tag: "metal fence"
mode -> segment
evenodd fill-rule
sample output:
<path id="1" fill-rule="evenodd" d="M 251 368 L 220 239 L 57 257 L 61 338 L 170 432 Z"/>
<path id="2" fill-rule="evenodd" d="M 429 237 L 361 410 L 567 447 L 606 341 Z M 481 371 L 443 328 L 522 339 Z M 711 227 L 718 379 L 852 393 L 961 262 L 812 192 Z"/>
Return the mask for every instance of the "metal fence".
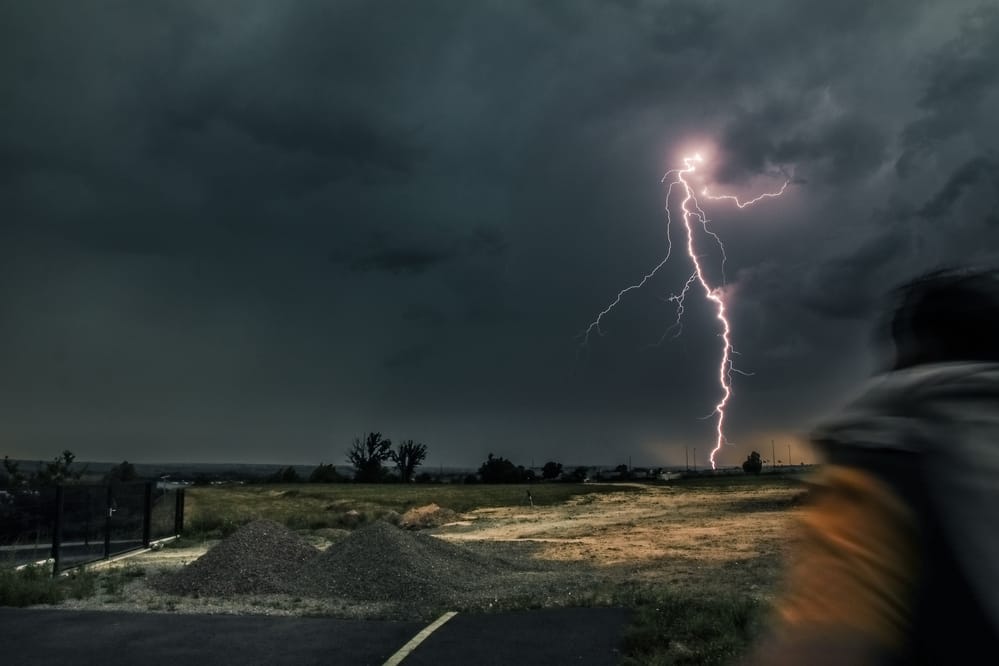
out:
<path id="1" fill-rule="evenodd" d="M 153 541 L 180 534 L 183 524 L 184 489 L 164 489 L 151 482 L 133 482 L 104 485 L 82 485 L 70 484 L 6 494 L 0 508 L 0 563 L 15 565 L 52 560 L 54 573 L 87 563 L 110 558 L 122 553 L 146 547 Z"/>

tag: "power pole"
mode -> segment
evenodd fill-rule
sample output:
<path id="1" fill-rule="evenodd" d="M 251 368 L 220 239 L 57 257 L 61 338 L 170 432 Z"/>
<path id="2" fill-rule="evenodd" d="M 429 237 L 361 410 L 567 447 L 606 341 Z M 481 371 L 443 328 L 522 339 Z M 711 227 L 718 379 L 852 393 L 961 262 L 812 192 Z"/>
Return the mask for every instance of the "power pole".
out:
<path id="1" fill-rule="evenodd" d="M 685 445 L 685 470 L 688 472 L 690 468 L 689 463 L 689 447 Z"/>
<path id="2" fill-rule="evenodd" d="M 772 454 L 771 463 L 772 469 L 774 469 L 776 465 L 775 450 L 774 445 L 774 441 L 772 438 Z"/>
<path id="3" fill-rule="evenodd" d="M 791 446 L 789 442 L 787 446 L 788 448 L 788 463 L 789 467 L 792 463 L 791 462 Z"/>

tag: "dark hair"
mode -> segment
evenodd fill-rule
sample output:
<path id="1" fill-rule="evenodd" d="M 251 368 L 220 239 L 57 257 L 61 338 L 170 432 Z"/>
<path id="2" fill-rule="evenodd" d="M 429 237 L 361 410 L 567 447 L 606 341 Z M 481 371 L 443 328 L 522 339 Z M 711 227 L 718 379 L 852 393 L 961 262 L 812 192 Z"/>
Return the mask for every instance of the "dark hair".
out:
<path id="1" fill-rule="evenodd" d="M 894 369 L 901 369 L 923 364 L 956 361 L 999 361 L 999 270 L 961 268 L 938 270 L 921 276 L 897 288 L 894 292 L 897 304 L 892 315 L 890 329 L 895 354 Z"/>

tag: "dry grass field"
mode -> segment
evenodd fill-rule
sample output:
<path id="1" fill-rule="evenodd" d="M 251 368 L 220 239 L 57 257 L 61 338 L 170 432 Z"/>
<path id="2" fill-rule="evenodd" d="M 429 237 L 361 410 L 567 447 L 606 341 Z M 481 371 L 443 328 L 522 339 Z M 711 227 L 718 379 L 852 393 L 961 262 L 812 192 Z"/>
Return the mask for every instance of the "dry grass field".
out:
<path id="1" fill-rule="evenodd" d="M 793 511 L 805 491 L 801 479 L 765 476 L 727 478 L 656 485 L 634 485 L 635 492 L 578 495 L 553 506 L 485 507 L 468 512 L 460 521 L 437 528 L 433 534 L 452 541 L 532 543 L 536 546 L 535 558 L 574 565 L 598 571 L 607 581 L 646 583 L 667 586 L 678 593 L 738 588 L 768 595 L 779 578 L 784 554 L 793 540 Z"/>
<path id="2" fill-rule="evenodd" d="M 531 486 L 271 485 L 192 488 L 188 492 L 186 534 L 165 549 L 136 555 L 97 572 L 96 594 L 61 602 L 68 607 L 164 612 L 298 614 L 350 617 L 429 617 L 445 608 L 424 608 L 302 593 L 249 595 L 167 594 L 150 583 L 159 575 L 184 571 L 222 540 L 252 521 L 276 521 L 324 552 L 358 547 L 349 540 L 368 524 L 385 521 L 408 528 L 407 534 L 436 537 L 474 553 L 523 568 L 505 577 L 494 595 L 457 595 L 443 603 L 468 612 L 575 605 L 626 605 L 636 609 L 635 625 L 626 637 L 625 664 L 725 663 L 753 641 L 770 599 L 779 587 L 783 562 L 795 539 L 795 515 L 807 490 L 808 473 L 782 475 L 701 477 L 664 483 L 579 484 L 536 484 Z M 379 568 L 379 556 L 394 568 L 407 557 L 410 541 L 394 540 L 371 550 L 398 549 L 391 553 L 373 553 L 360 576 L 376 585 L 391 576 Z M 368 560 L 366 552 L 354 558 Z"/>

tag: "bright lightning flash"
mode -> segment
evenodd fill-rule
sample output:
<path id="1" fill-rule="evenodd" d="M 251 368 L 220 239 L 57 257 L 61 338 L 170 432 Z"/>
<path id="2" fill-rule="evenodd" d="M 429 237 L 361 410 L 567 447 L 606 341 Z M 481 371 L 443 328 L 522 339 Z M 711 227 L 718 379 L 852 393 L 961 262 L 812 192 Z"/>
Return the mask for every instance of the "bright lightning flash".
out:
<path id="1" fill-rule="evenodd" d="M 602 319 L 616 307 L 626 293 L 642 288 L 668 261 L 672 252 L 670 203 L 676 186 L 682 199 L 679 205 L 686 236 L 686 250 L 691 262 L 693 270 L 680 293 L 672 296 L 668 299 L 676 305 L 677 322 L 669 329 L 680 326 L 684 310 L 684 299 L 695 282 L 702 288 L 706 299 L 714 305 L 717 319 L 720 323 L 722 343 L 722 352 L 718 370 L 718 379 L 721 390 L 721 398 L 707 418 L 717 415 L 715 445 L 710 454 L 711 469 L 716 469 L 716 455 L 728 441 L 724 433 L 725 411 L 732 394 L 731 375 L 734 369 L 732 357 L 735 353 L 731 339 L 731 326 L 727 317 L 722 288 L 710 286 L 696 248 L 695 230 L 692 220 L 696 220 L 704 234 L 711 237 L 720 249 L 722 257 L 722 274 L 724 283 L 724 267 L 727 256 L 721 240 L 708 226 L 709 220 L 698 202 L 688 178 L 704 160 L 699 153 L 691 157 L 683 157 L 684 168 L 667 171 L 661 182 L 668 183 L 665 207 L 667 247 L 666 257 L 638 282 L 621 290 L 610 304 L 591 322 L 582 335 L 584 348 L 588 343 L 591 333 L 604 334 L 600 326 Z M 744 202 L 734 195 L 709 195 L 706 186 L 701 193 L 704 198 L 716 201 L 732 201 L 741 209 L 755 204 L 765 199 L 782 196 L 791 181 L 786 179 L 778 191 L 765 193 Z"/>

